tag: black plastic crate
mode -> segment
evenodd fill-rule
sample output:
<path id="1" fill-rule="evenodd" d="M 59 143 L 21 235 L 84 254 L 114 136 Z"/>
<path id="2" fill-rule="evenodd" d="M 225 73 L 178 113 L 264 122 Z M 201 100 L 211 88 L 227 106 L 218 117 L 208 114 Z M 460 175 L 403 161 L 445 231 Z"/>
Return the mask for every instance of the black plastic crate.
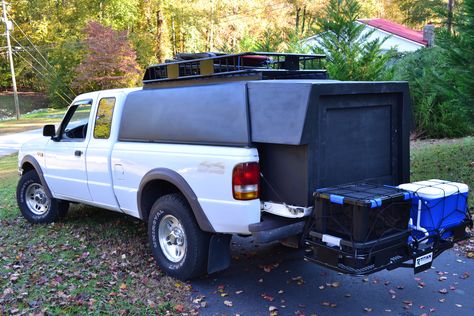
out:
<path id="1" fill-rule="evenodd" d="M 322 234 L 327 234 L 353 242 L 363 243 L 407 231 L 410 213 L 411 199 L 411 193 L 392 187 L 374 184 L 348 184 L 317 190 L 314 194 L 315 199 L 314 214 L 314 222 L 312 230 Z"/>

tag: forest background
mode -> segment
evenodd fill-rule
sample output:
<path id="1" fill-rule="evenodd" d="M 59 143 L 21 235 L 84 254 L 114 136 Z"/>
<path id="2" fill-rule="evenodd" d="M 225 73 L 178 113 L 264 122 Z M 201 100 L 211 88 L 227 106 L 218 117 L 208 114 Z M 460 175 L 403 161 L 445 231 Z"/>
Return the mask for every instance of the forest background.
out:
<path id="1" fill-rule="evenodd" d="M 140 85 L 141 76 L 148 65 L 163 62 L 181 52 L 224 52 L 265 51 L 318 53 L 323 49 L 328 55 L 326 66 L 331 78 L 345 80 L 407 80 L 410 84 L 413 106 L 415 134 L 421 137 L 454 137 L 472 135 L 474 128 L 474 67 L 471 62 L 474 58 L 474 0 L 276 0 L 272 1 L 254 0 L 180 0 L 15 0 L 8 4 L 8 18 L 14 23 L 11 37 L 19 91 L 42 92 L 48 97 L 48 107 L 66 107 L 77 94 L 91 90 Z M 360 18 L 384 18 L 418 30 L 430 22 L 436 26 L 436 45 L 413 53 L 401 54 L 393 52 L 383 52 L 380 48 L 381 42 L 368 42 L 354 21 Z M 11 77 L 4 35 L 0 50 L 0 85 L 3 91 L 11 90 Z M 323 34 L 319 48 L 305 46 L 303 40 L 316 34 Z"/>

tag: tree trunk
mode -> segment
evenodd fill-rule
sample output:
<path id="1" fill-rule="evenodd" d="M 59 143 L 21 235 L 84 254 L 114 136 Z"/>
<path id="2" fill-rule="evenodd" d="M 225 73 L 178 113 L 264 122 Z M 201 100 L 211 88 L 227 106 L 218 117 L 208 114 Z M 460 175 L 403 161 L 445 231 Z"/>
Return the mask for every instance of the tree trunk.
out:
<path id="1" fill-rule="evenodd" d="M 163 18 L 161 10 L 159 8 L 156 13 L 157 30 L 156 33 L 156 46 L 157 44 L 156 51 L 156 55 L 158 62 L 162 62 L 163 61 L 165 56 L 164 57 L 163 37 Z"/>
<path id="2" fill-rule="evenodd" d="M 453 33 L 452 32 L 453 14 L 454 0 L 448 0 L 448 10 L 447 25 L 447 29 L 449 34 Z"/>

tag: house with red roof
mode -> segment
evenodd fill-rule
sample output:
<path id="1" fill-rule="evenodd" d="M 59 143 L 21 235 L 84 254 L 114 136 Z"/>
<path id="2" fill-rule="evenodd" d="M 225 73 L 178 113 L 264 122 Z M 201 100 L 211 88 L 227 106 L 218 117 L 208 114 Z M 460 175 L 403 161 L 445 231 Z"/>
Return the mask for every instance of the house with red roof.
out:
<path id="1" fill-rule="evenodd" d="M 382 46 L 382 50 L 387 51 L 393 48 L 400 52 L 412 52 L 424 47 L 432 46 L 434 38 L 434 26 L 430 25 L 425 26 L 424 30 L 420 31 L 411 29 L 405 26 L 388 20 L 376 18 L 377 19 L 359 19 L 356 23 L 365 25 L 365 32 L 374 32 L 369 36 L 368 40 L 380 39 L 381 40 L 388 37 Z M 318 46 L 318 40 L 319 35 L 316 35 L 304 40 L 308 46 Z"/>

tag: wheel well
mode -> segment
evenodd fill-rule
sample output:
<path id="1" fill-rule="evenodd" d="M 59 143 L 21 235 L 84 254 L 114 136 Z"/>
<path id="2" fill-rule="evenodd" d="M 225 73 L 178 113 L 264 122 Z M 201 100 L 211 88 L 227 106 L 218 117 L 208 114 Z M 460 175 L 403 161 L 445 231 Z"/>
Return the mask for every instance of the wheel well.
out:
<path id="1" fill-rule="evenodd" d="M 141 193 L 140 206 L 140 214 L 143 220 L 148 221 L 148 218 L 151 208 L 158 198 L 168 194 L 177 193 L 182 193 L 175 185 L 167 181 L 163 180 L 152 180 L 146 184 L 143 188 Z"/>
<path id="2" fill-rule="evenodd" d="M 32 170 L 35 170 L 34 166 L 30 163 L 29 162 L 25 162 L 24 164 L 23 162 L 22 169 L 24 173 Z"/>

